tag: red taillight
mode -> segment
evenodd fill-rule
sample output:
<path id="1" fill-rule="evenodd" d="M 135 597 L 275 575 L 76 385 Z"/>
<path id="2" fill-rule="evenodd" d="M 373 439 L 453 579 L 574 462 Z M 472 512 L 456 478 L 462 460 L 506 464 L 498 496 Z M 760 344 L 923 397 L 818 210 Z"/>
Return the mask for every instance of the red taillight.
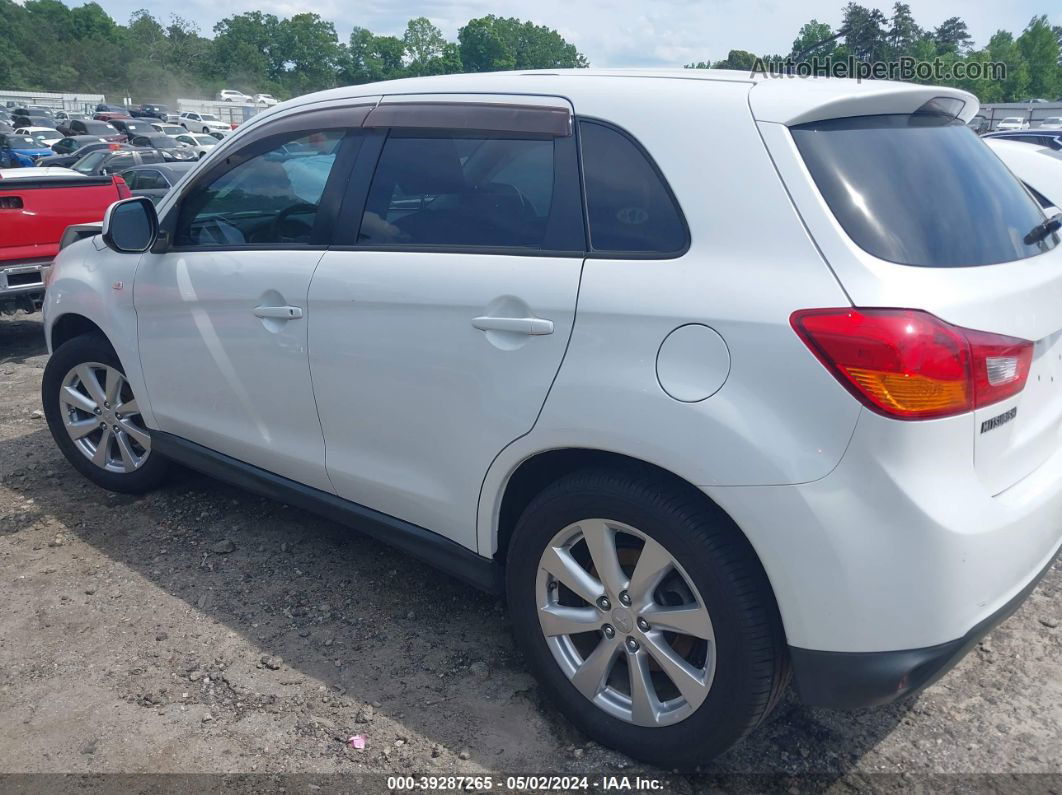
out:
<path id="1" fill-rule="evenodd" d="M 121 176 L 114 176 L 114 182 L 117 189 L 117 192 L 120 199 L 124 199 L 132 197 L 132 193 L 127 184 Z"/>
<path id="2" fill-rule="evenodd" d="M 792 313 L 791 325 L 808 347 L 851 393 L 871 409 L 891 417 L 914 420 L 951 416 L 995 403 L 1019 393 L 1024 387 L 1032 361 L 1033 343 L 1025 340 L 957 327 L 921 310 L 895 309 L 848 309 L 806 309 Z"/>

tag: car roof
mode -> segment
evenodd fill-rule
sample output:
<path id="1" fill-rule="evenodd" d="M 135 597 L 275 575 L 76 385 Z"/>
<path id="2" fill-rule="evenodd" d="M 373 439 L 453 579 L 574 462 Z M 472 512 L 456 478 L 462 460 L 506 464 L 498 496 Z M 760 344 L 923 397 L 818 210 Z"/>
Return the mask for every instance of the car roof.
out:
<path id="1" fill-rule="evenodd" d="M 888 81 L 809 77 L 775 77 L 742 71 L 707 69 L 558 69 L 428 76 L 336 88 L 305 95 L 269 109 L 245 123 L 256 126 L 274 114 L 309 104 L 369 96 L 426 93 L 469 94 L 473 93 L 528 94 L 567 98 L 578 109 L 579 98 L 613 93 L 616 89 L 615 81 L 624 81 L 623 93 L 636 98 L 640 93 L 650 98 L 656 91 L 660 80 L 695 82 L 709 92 L 724 85 L 745 84 L 749 89 L 749 104 L 756 120 L 791 125 L 831 118 L 888 113 L 911 113 L 935 97 L 954 98 L 964 102 L 958 118 L 968 122 L 980 108 L 975 95 L 955 88 Z"/>
<path id="2" fill-rule="evenodd" d="M 18 128 L 18 129 L 25 130 L 31 132 L 58 132 L 55 128 L 40 126 L 27 126 Z"/>

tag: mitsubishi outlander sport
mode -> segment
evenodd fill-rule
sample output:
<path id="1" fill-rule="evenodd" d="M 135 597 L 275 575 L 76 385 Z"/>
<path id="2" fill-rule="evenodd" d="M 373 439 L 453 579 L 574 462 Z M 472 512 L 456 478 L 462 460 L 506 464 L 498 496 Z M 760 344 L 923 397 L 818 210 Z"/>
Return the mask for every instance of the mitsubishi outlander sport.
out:
<path id="1" fill-rule="evenodd" d="M 1057 221 L 966 125 L 979 103 L 964 91 L 909 84 L 813 79 L 760 79 L 725 71 L 666 73 L 573 71 L 429 77 L 329 90 L 270 107 L 221 141 L 157 206 L 137 197 L 111 205 L 100 234 L 68 245 L 55 261 L 44 309 L 50 359 L 42 381 L 45 412 L 55 441 L 76 470 L 105 489 L 139 493 L 158 485 L 174 461 L 347 523 L 486 589 L 505 592 L 518 642 L 543 688 L 574 723 L 598 741 L 665 767 L 694 766 L 720 753 L 765 719 L 791 678 L 805 703 L 842 708 L 884 704 L 933 682 L 1022 601 L 1056 557 L 1062 537 L 1062 256 Z"/>

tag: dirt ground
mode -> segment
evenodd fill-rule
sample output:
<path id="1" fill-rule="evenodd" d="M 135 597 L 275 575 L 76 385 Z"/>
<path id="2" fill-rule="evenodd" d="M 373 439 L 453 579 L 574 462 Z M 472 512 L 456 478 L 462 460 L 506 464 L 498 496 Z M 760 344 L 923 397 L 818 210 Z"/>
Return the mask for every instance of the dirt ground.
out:
<path id="1" fill-rule="evenodd" d="M 183 471 L 165 489 L 141 499 L 109 493 L 88 484 L 67 465 L 53 444 L 41 414 L 39 385 L 46 356 L 38 315 L 0 319 L 0 773 L 131 773 L 342 774 L 304 784 L 315 792 L 321 781 L 384 781 L 356 773 L 473 774 L 666 775 L 593 743 L 573 729 L 543 699 L 514 647 L 503 604 L 353 531 Z M 848 714 L 804 708 L 790 694 L 766 725 L 700 775 L 669 777 L 669 788 L 693 793 L 725 782 L 726 789 L 838 790 L 907 789 L 932 774 L 941 782 L 1016 791 L 1062 791 L 1062 566 L 1057 564 L 1027 603 L 940 682 L 913 700 L 881 709 Z M 238 778 L 250 790 L 281 777 Z M 346 741 L 356 733 L 366 737 L 365 750 L 350 749 Z"/>

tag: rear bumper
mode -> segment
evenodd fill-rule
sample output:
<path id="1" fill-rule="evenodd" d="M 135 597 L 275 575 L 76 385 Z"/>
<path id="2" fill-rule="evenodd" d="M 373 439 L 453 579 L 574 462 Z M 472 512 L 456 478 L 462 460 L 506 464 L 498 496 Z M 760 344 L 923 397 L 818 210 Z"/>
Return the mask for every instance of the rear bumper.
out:
<path id="1" fill-rule="evenodd" d="M 812 650 L 795 647 L 789 649 L 795 686 L 802 701 L 808 705 L 838 709 L 852 709 L 882 705 L 914 693 L 928 686 L 947 673 L 987 634 L 1017 610 L 1051 568 L 1056 560 L 1053 556 L 1046 566 L 1017 594 L 1001 608 L 978 624 L 960 639 L 930 647 L 898 651 L 870 652 L 837 652 Z"/>

